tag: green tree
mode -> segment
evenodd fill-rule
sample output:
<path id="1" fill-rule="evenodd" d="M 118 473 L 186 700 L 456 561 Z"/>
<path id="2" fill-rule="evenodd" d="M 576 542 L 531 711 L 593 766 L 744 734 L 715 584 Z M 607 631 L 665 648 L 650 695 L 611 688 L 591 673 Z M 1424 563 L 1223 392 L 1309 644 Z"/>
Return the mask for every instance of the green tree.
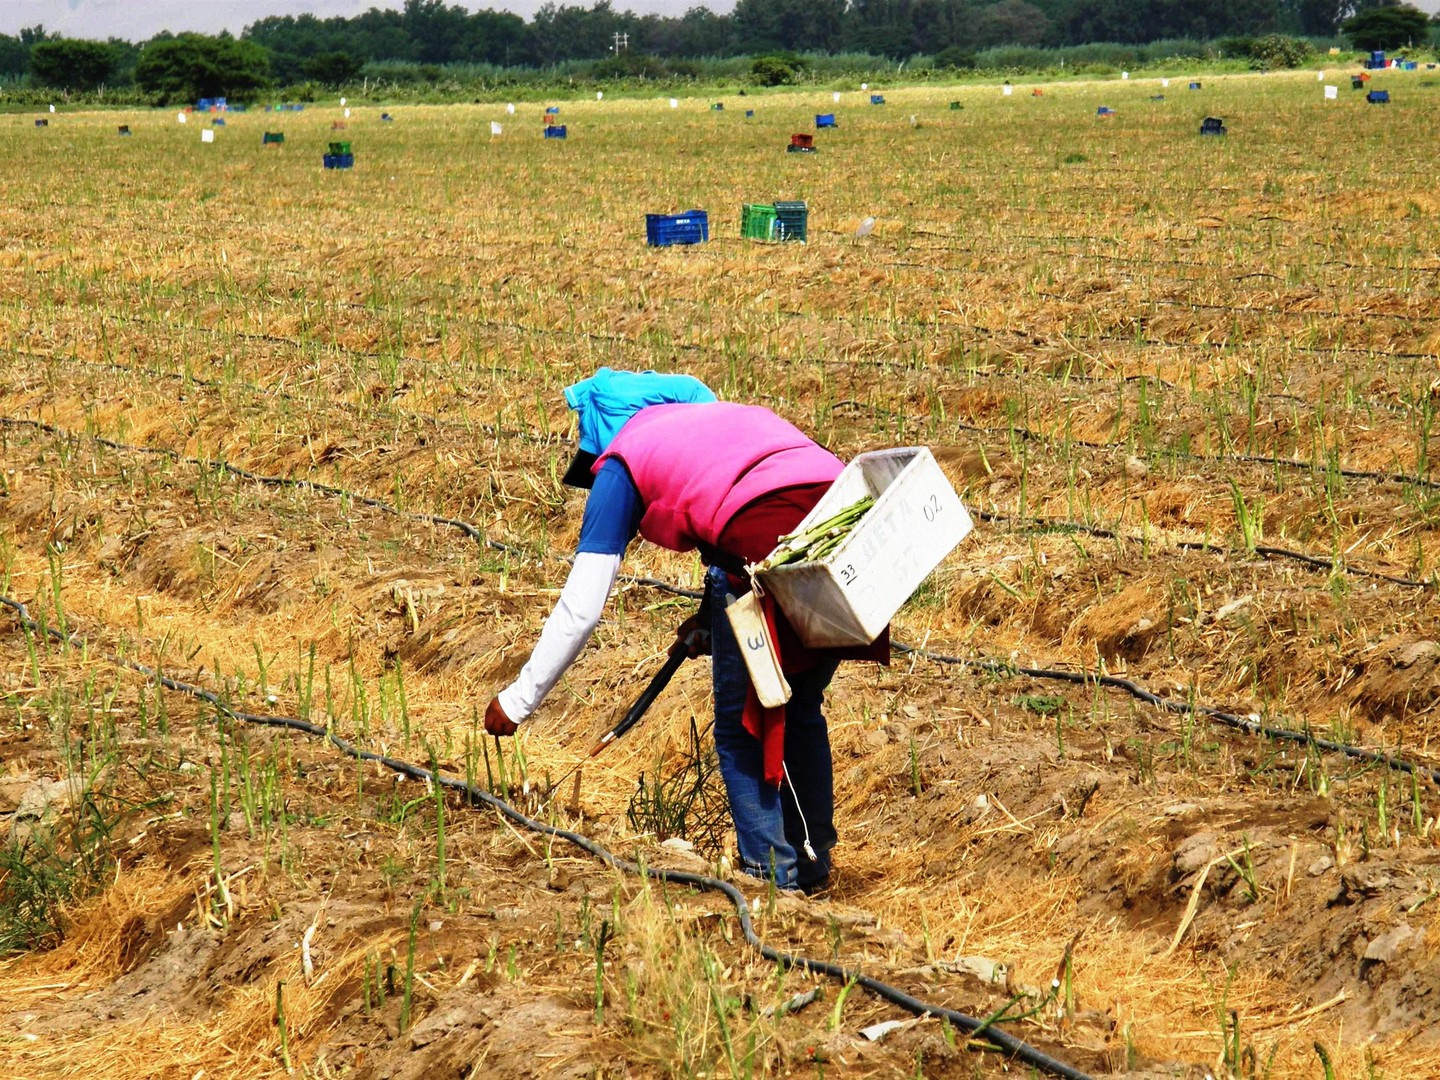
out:
<path id="1" fill-rule="evenodd" d="M 1360 12 L 1341 23 L 1341 30 L 1355 48 L 1368 51 L 1402 48 L 1414 42 L 1426 43 L 1429 39 L 1429 17 L 1411 5 L 1372 8 Z"/>
<path id="2" fill-rule="evenodd" d="M 355 80 L 359 75 L 364 62 L 344 52 L 328 52 L 318 54 L 307 59 L 300 65 L 303 75 L 307 78 L 327 86 L 337 87 Z"/>
<path id="3" fill-rule="evenodd" d="M 227 35 L 213 37 L 185 32 L 173 38 L 153 41 L 144 48 L 136 68 L 136 83 L 147 93 L 168 101 L 192 101 L 201 97 L 226 96 L 244 97 L 269 83 L 269 58 L 265 49 L 252 41 L 237 40 Z"/>
<path id="4" fill-rule="evenodd" d="M 29 62 L 30 70 L 36 80 L 49 87 L 82 91 L 93 90 L 109 81 L 117 66 L 119 57 L 114 49 L 106 43 L 76 39 L 58 39 L 38 43 L 30 49 Z"/>

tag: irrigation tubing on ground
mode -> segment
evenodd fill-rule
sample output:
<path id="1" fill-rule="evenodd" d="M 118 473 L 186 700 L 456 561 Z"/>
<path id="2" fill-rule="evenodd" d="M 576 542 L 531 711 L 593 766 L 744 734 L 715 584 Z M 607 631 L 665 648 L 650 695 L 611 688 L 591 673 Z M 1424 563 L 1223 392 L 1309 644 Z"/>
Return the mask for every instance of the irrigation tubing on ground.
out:
<path id="1" fill-rule="evenodd" d="M 471 805 L 488 806 L 523 828 L 567 841 L 617 870 L 724 895 L 733 904 L 747 943 L 769 961 L 860 987 L 917 1016 L 942 1018 L 964 1032 L 983 1031 L 983 1037 L 1012 1058 L 1064 1080 L 1091 1080 L 1088 1074 L 1063 1063 L 989 1022 L 921 999 L 855 969 L 778 949 L 766 943 L 754 929 L 747 898 L 732 883 L 703 874 L 652 868 L 624 858 L 582 835 L 527 816 L 503 799 L 461 780 L 401 759 L 363 749 L 327 727 L 294 717 L 255 714 L 233 708 L 212 691 L 172 678 L 140 662 L 108 653 L 108 660 L 143 675 L 166 688 L 202 700 L 230 718 L 247 724 L 292 730 L 325 740 L 351 759 L 376 763 L 398 774 L 461 793 Z M 12 610 L 27 629 L 38 632 L 41 628 L 22 602 L 0 595 L 0 604 Z M 47 626 L 44 632 L 67 645 L 82 648 L 88 644 L 82 637 Z"/>
<path id="2" fill-rule="evenodd" d="M 89 434 L 92 441 L 112 449 L 161 457 L 175 462 L 194 465 L 201 468 L 221 469 L 239 478 L 271 487 L 303 487 L 320 493 L 354 501 L 391 515 L 457 529 L 478 544 L 493 550 L 523 557 L 527 554 L 522 548 L 488 538 L 481 529 L 465 520 L 418 511 L 406 511 L 376 498 L 315 480 L 264 475 L 226 462 L 184 456 L 170 449 L 129 444 Z M 0 426 L 32 428 L 71 441 L 80 441 L 80 434 L 35 419 L 0 416 Z M 619 580 L 694 599 L 700 599 L 704 593 L 650 577 L 622 574 Z M 567 556 L 550 556 L 564 562 L 572 562 Z"/>
<path id="3" fill-rule="evenodd" d="M 524 557 L 523 548 L 487 538 L 481 530 L 465 520 L 415 511 L 404 511 L 381 500 L 322 482 L 263 475 L 228 463 L 181 456 L 170 449 L 133 445 L 90 434 L 92 440 L 112 449 L 154 455 L 204 468 L 222 468 L 232 475 L 271 487 L 300 486 L 322 493 L 358 502 L 389 514 L 455 528 L 487 548 Z M 1252 551 L 1261 557 L 1289 559 L 1330 573 L 1337 571 L 1412 588 L 1435 588 L 1437 583 L 1392 575 L 1273 545 L 1256 544 Z M 1143 542 L 1141 538 L 1124 536 L 1110 529 L 1072 521 L 1006 515 L 975 509 L 972 516 L 995 523 L 1021 523 L 1034 528 L 1067 532 L 1079 532 L 1099 538 Z M 704 593 L 651 577 L 621 574 L 622 581 L 693 599 L 699 599 Z M 0 426 L 27 426 L 62 438 L 78 440 L 79 434 L 34 419 L 0 417 Z M 1176 540 L 1173 545 L 1180 550 L 1204 552 L 1229 551 L 1207 542 Z M 568 556 L 550 556 L 564 562 L 572 562 Z M 859 404 L 841 401 L 840 405 Z"/>
<path id="4" fill-rule="evenodd" d="M 1252 735 L 1309 745 L 1355 759 L 1383 765 L 1401 772 L 1422 776 L 1440 785 L 1440 770 L 1401 759 L 1384 753 L 1319 737 L 1308 731 L 1299 731 L 1265 724 L 1255 716 L 1242 716 L 1211 706 L 1166 699 L 1125 678 L 1101 673 L 1020 666 L 985 658 L 967 658 L 948 655 L 892 641 L 892 651 L 904 655 L 914 655 L 945 665 L 958 665 L 996 675 L 1025 676 L 1037 679 L 1066 682 L 1075 685 L 1097 685 L 1122 691 L 1139 700 L 1167 712 L 1185 715 L 1202 715 L 1226 726 Z"/>

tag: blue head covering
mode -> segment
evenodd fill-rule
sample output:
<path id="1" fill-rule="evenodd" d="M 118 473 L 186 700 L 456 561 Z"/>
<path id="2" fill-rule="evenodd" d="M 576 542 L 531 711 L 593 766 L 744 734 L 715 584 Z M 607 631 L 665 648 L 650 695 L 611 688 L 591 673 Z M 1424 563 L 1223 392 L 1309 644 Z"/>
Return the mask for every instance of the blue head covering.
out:
<path id="1" fill-rule="evenodd" d="M 567 404 L 578 414 L 579 448 L 563 479 L 564 484 L 589 489 L 595 480 L 591 469 L 629 419 L 642 409 L 652 405 L 714 402 L 718 399 L 699 379 L 685 375 L 616 371 L 603 366 L 592 377 L 566 388 L 564 393 Z"/>
<path id="2" fill-rule="evenodd" d="M 592 377 L 566 388 L 564 393 L 567 404 L 578 413 L 579 447 L 581 451 L 598 456 L 602 454 L 627 421 L 642 408 L 659 404 L 704 403 L 717 401 L 716 395 L 700 380 L 688 375 L 616 371 L 603 366 Z"/>

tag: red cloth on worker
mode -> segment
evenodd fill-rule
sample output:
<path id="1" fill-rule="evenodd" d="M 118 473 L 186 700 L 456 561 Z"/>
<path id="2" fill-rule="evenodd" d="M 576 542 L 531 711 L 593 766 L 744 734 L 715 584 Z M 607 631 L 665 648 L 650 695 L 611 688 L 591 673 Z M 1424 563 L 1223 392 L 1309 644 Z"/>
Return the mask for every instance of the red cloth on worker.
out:
<path id="1" fill-rule="evenodd" d="M 775 547 L 780 536 L 792 533 L 828 489 L 829 483 L 785 488 L 760 497 L 734 515 L 720 533 L 718 548 L 724 553 L 752 564 L 764 559 Z M 771 594 L 761 595 L 761 607 L 785 675 L 800 673 L 825 659 L 874 661 L 888 666 L 890 655 L 888 626 L 871 645 L 818 649 L 806 648 Z M 748 693 L 743 718 L 744 728 L 762 742 L 765 780 L 778 788 L 783 780 L 785 707 L 762 708 L 752 682 Z M 728 580 L 736 597 L 751 589 L 749 580 L 731 573 Z"/>

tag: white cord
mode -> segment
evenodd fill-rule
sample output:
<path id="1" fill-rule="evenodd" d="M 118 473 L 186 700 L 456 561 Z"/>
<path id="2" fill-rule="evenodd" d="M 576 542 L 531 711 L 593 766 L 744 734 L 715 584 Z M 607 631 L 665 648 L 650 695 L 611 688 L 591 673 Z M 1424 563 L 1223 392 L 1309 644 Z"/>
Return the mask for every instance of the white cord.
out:
<path id="1" fill-rule="evenodd" d="M 785 780 L 792 793 L 792 797 L 802 824 L 804 835 L 803 849 L 808 858 L 813 862 L 818 862 L 818 856 L 811 843 L 807 823 L 798 799 L 798 795 L 788 772 L 788 768 L 782 760 L 782 769 Z"/>

